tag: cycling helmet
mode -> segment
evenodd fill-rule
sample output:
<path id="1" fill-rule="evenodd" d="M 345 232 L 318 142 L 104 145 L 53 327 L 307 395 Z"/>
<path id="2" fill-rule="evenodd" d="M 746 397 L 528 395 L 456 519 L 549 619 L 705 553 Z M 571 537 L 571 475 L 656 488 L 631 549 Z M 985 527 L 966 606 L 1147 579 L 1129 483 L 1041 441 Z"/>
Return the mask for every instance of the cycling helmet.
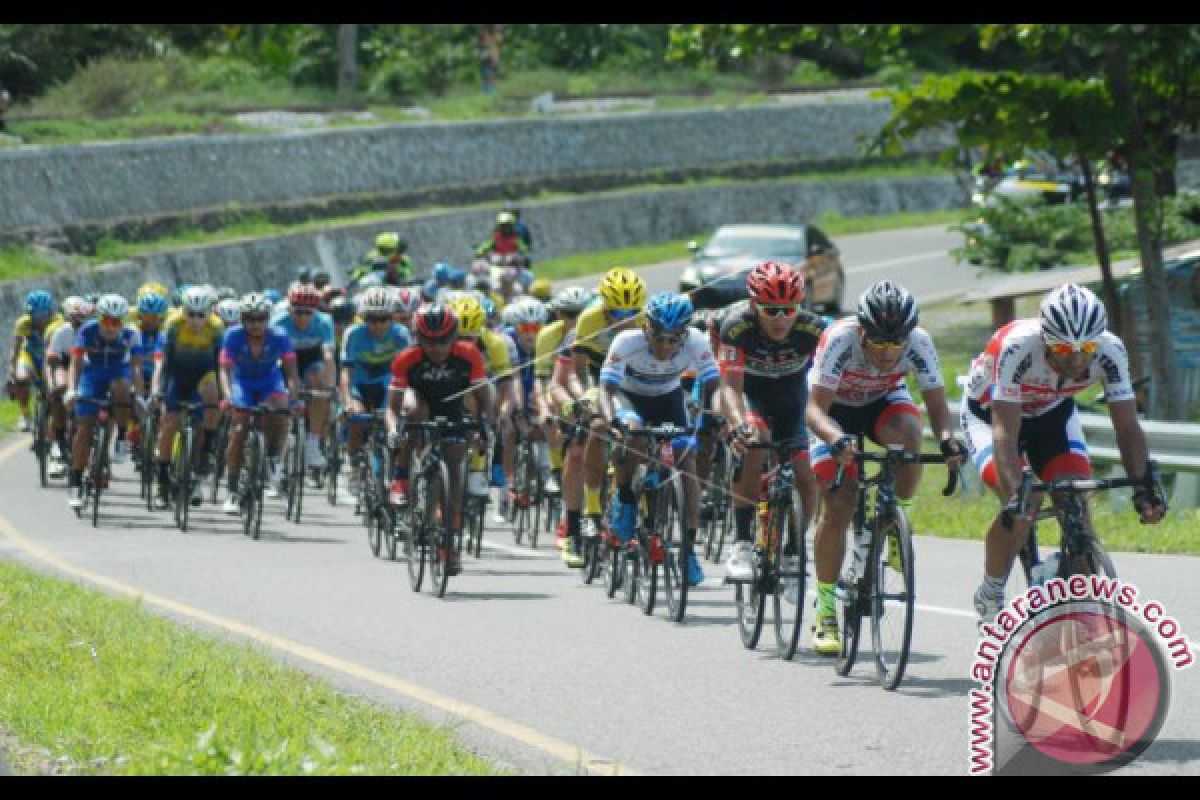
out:
<path id="1" fill-rule="evenodd" d="M 305 283 L 304 284 L 296 283 L 289 288 L 287 297 L 289 308 L 304 308 L 315 309 L 319 307 L 321 300 L 320 293 L 311 284 Z"/>
<path id="2" fill-rule="evenodd" d="M 453 267 L 449 275 L 449 283 L 451 287 L 462 289 L 466 287 L 466 279 L 469 272 L 465 269 Z"/>
<path id="3" fill-rule="evenodd" d="M 422 301 L 420 293 L 412 287 L 399 287 L 393 291 L 392 302 L 392 310 L 395 312 L 405 312 L 412 313 L 418 308 Z"/>
<path id="4" fill-rule="evenodd" d="M 71 317 L 90 316 L 92 309 L 91 305 L 83 298 L 79 296 L 69 296 L 62 302 L 62 311 L 66 316 Z"/>
<path id="5" fill-rule="evenodd" d="M 240 309 L 242 314 L 256 314 L 269 315 L 273 307 L 273 302 L 267 297 L 265 293 L 252 292 L 243 296 L 240 303 Z"/>
<path id="6" fill-rule="evenodd" d="M 334 323 L 340 325 L 346 325 L 352 323 L 357 313 L 356 305 L 353 300 L 340 296 L 333 299 L 331 303 L 329 313 Z"/>
<path id="7" fill-rule="evenodd" d="M 791 305 L 803 302 L 805 295 L 804 281 L 801 274 L 792 266 L 774 261 L 764 261 L 753 269 L 747 277 L 746 285 L 750 297 L 755 303 L 763 305 Z"/>
<path id="8" fill-rule="evenodd" d="M 241 308 L 237 299 L 227 298 L 219 301 L 215 309 L 217 314 L 228 328 L 240 324 Z"/>
<path id="9" fill-rule="evenodd" d="M 1107 315 L 1103 304 L 1097 296 L 1089 289 L 1068 283 L 1051 292 L 1041 303 L 1040 318 L 1043 337 L 1047 343 L 1066 343 L 1077 349 L 1084 344 L 1098 339 L 1107 328 Z"/>
<path id="10" fill-rule="evenodd" d="M 170 299 L 170 292 L 163 283 L 155 282 L 147 282 L 138 287 L 136 296 L 140 301 L 140 298 L 147 294 L 159 295 L 165 299 Z"/>
<path id="11" fill-rule="evenodd" d="M 577 314 L 582 312 L 594 299 L 592 291 L 584 287 L 572 286 L 560 291 L 554 298 L 554 310 Z"/>
<path id="12" fill-rule="evenodd" d="M 386 287 L 374 287 L 362 293 L 357 306 L 363 315 L 374 314 L 390 314 L 392 310 L 392 300 L 391 293 Z"/>
<path id="13" fill-rule="evenodd" d="M 450 307 L 458 318 L 459 324 L 459 332 L 464 335 L 476 335 L 482 332 L 486 321 L 486 313 L 476 298 L 470 295 L 465 294 L 457 297 L 450 303 Z"/>
<path id="14" fill-rule="evenodd" d="M 331 282 L 331 274 L 325 270 L 316 270 L 312 276 L 312 283 L 317 290 L 322 290 L 329 286 Z"/>
<path id="15" fill-rule="evenodd" d="M 418 336 L 428 339 L 439 340 L 453 335 L 458 328 L 458 319 L 453 309 L 439 304 L 422 306 L 415 316 L 414 321 L 414 329 Z"/>
<path id="16" fill-rule="evenodd" d="M 382 287 L 384 283 L 382 275 L 377 272 L 370 272 L 363 276 L 358 282 L 358 288 L 365 289 L 375 287 Z"/>
<path id="17" fill-rule="evenodd" d="M 273 305 L 279 302 L 283 299 L 282 293 L 276 289 L 272 288 L 267 288 L 262 291 L 261 294 L 269 303 Z"/>
<path id="18" fill-rule="evenodd" d="M 540 301 L 547 302 L 551 299 L 553 290 L 550 282 L 543 278 L 537 278 L 532 281 L 528 288 L 528 293 Z"/>
<path id="19" fill-rule="evenodd" d="M 527 297 L 510 303 L 504 310 L 504 323 L 514 327 L 524 324 L 535 324 L 544 325 L 547 321 L 548 316 L 546 308 L 542 302 L 532 297 Z"/>
<path id="20" fill-rule="evenodd" d="M 453 270 L 453 266 L 445 262 L 438 262 L 433 266 L 432 277 L 433 281 L 439 286 L 445 285 L 449 282 L 451 274 Z"/>
<path id="21" fill-rule="evenodd" d="M 208 304 L 209 310 L 213 309 L 220 299 L 217 292 L 216 288 L 210 284 L 206 284 L 201 287 L 205 294 Z"/>
<path id="22" fill-rule="evenodd" d="M 169 306 L 168 300 L 165 296 L 155 293 L 147 293 L 139 296 L 137 303 L 137 309 L 139 313 L 146 314 L 162 315 L 167 313 Z"/>
<path id="23" fill-rule="evenodd" d="M 236 291 L 233 287 L 226 286 L 218 288 L 217 293 L 218 301 L 231 300 L 237 300 L 238 296 Z"/>
<path id="24" fill-rule="evenodd" d="M 120 295 L 111 292 L 100 297 L 96 304 L 97 316 L 124 320 L 129 310 L 128 302 Z"/>
<path id="25" fill-rule="evenodd" d="M 891 342 L 899 342 L 904 340 L 916 326 L 918 321 L 918 310 L 916 301 L 908 291 L 899 285 L 888 280 L 882 280 L 869 287 L 860 297 L 857 309 L 857 318 L 860 326 L 867 336 L 873 339 Z"/>
<path id="26" fill-rule="evenodd" d="M 189 312 L 204 313 L 208 313 L 212 307 L 208 293 L 203 287 L 195 286 L 186 290 L 183 294 L 181 299 L 181 303 L 184 310 Z"/>
<path id="27" fill-rule="evenodd" d="M 386 255 L 396 251 L 400 246 L 401 241 L 398 233 L 394 232 L 384 232 L 377 235 L 374 241 L 375 249 L 381 253 Z"/>
<path id="28" fill-rule="evenodd" d="M 693 303 L 685 295 L 674 292 L 666 291 L 654 295 L 649 301 L 646 307 L 646 317 L 652 326 L 661 330 L 673 330 L 686 327 L 691 321 L 694 311 Z"/>
<path id="29" fill-rule="evenodd" d="M 421 296 L 423 301 L 432 303 L 436 299 L 439 289 L 438 284 L 432 278 L 423 284 L 421 288 Z"/>
<path id="30" fill-rule="evenodd" d="M 515 225 L 516 217 L 511 211 L 502 211 L 497 214 L 496 221 L 496 226 L 504 226 L 506 225 L 510 226 Z"/>
<path id="31" fill-rule="evenodd" d="M 29 293 L 26 298 L 25 305 L 26 310 L 32 314 L 45 314 L 52 313 L 55 309 L 55 302 L 51 292 L 44 290 L 34 290 Z"/>
<path id="32" fill-rule="evenodd" d="M 498 316 L 498 310 L 494 301 L 491 297 L 477 292 L 479 296 L 478 301 L 485 314 L 486 322 L 488 326 L 494 325 Z"/>
<path id="33" fill-rule="evenodd" d="M 296 269 L 294 283 L 306 284 L 311 282 L 313 269 L 309 266 L 301 266 Z"/>
<path id="34" fill-rule="evenodd" d="M 645 285 L 641 278 L 626 267 L 615 267 L 606 273 L 599 286 L 599 292 L 608 310 L 639 310 L 645 302 Z"/>

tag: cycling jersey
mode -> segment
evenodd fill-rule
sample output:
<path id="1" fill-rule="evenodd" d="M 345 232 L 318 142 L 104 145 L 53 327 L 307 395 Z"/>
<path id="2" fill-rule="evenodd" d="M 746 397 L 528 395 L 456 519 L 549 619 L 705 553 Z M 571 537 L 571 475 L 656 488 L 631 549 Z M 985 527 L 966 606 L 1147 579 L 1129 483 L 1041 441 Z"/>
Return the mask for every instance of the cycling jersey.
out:
<path id="1" fill-rule="evenodd" d="M 522 348 L 518 334 L 513 328 L 505 326 L 500 335 L 504 338 L 508 348 L 511 363 L 516 370 L 515 376 L 518 377 L 523 399 L 528 402 L 533 394 L 535 374 L 533 354 L 525 352 Z"/>
<path id="2" fill-rule="evenodd" d="M 215 321 L 210 317 L 199 331 L 193 331 L 186 317 L 177 317 L 166 325 L 162 333 L 162 345 L 155 358 L 164 362 L 164 369 L 171 370 L 175 368 L 208 372 L 215 369 L 217 364 L 224 334 L 224 325 L 219 320 Z"/>
<path id="3" fill-rule="evenodd" d="M 1042 481 L 1051 481 L 1068 475 L 1090 477 L 1091 469 L 1088 449 L 1081 421 L 1072 398 L 1066 398 L 1041 414 L 1035 415 L 1023 415 L 1017 435 L 1017 449 Z M 967 443 L 968 454 L 985 484 L 993 489 L 999 485 L 994 459 L 994 444 L 991 409 L 982 407 L 977 401 L 968 399 L 960 412 L 960 425 Z"/>
<path id="4" fill-rule="evenodd" d="M 302 330 L 297 327 L 295 320 L 290 311 L 285 310 L 275 314 L 272 318 L 270 325 L 283 331 L 291 341 L 296 354 L 298 371 L 304 376 L 316 364 L 320 364 L 324 357 L 324 348 L 328 347 L 331 352 L 337 347 L 332 319 L 327 313 L 318 311 L 311 316 L 309 324 Z"/>
<path id="5" fill-rule="evenodd" d="M 773 340 L 762 330 L 757 321 L 757 312 L 750 307 L 749 301 L 742 301 L 730 307 L 719 324 L 720 366 L 722 374 L 743 374 L 745 393 L 754 395 L 790 393 L 806 380 L 806 373 L 824 327 L 822 319 L 803 308 L 797 313 L 786 337 L 780 341 Z"/>
<path id="6" fill-rule="evenodd" d="M 148 387 L 153 375 L 155 360 L 165 344 L 165 332 L 161 326 L 152 332 L 147 332 L 139 324 L 134 325 L 142 336 L 142 369 L 144 381 Z"/>
<path id="7" fill-rule="evenodd" d="M 1076 379 L 1061 375 L 1052 368 L 1046 358 L 1046 350 L 1039 319 L 1025 319 L 1011 322 L 994 333 L 983 352 L 972 363 L 968 379 L 967 396 L 983 408 L 990 408 L 993 401 L 1020 402 L 1023 416 L 1036 416 L 1047 413 L 1061 403 L 1094 383 L 1103 383 L 1109 403 L 1134 399 L 1126 350 L 1118 336 L 1106 330 L 1099 339 L 1097 351 L 1084 378 Z"/>
<path id="8" fill-rule="evenodd" d="M 461 418 L 463 407 L 463 393 L 472 385 L 487 379 L 480 350 L 471 343 L 459 340 L 454 343 L 446 360 L 439 365 L 429 361 L 419 346 L 409 347 L 396 356 L 391 368 L 392 376 L 390 388 L 396 390 L 413 389 L 428 405 L 431 417 Z"/>
<path id="9" fill-rule="evenodd" d="M 231 378 L 233 383 L 260 383 L 282 378 L 280 362 L 297 358 L 289 337 L 277 328 L 267 327 L 258 356 L 252 352 L 250 340 L 243 326 L 237 325 L 225 334 L 219 357 L 219 365 L 232 367 Z"/>
<path id="10" fill-rule="evenodd" d="M 619 332 L 608 319 L 606 308 L 602 300 L 598 298 L 579 316 L 576 325 L 573 352 L 586 354 L 588 361 L 589 370 L 593 377 L 597 380 L 611 345 Z M 638 315 L 633 325 L 640 325 L 641 315 Z"/>
<path id="11" fill-rule="evenodd" d="M 904 386 L 905 375 L 915 373 L 917 384 L 922 392 L 943 387 L 936 350 L 928 333 L 918 326 L 909 335 L 907 346 L 896 365 L 888 371 L 881 371 L 869 364 L 865 356 L 860 338 L 860 328 L 855 317 L 848 317 L 837 321 L 821 334 L 815 356 L 815 361 L 808 375 L 810 385 L 820 386 L 835 391 L 835 403 L 852 406 L 866 406 Z"/>
<path id="12" fill-rule="evenodd" d="M 696 369 L 698 383 L 703 384 L 718 379 L 718 371 L 707 337 L 692 327 L 687 329 L 687 338 L 672 357 L 662 361 L 653 355 L 645 332 L 639 329 L 622 332 L 614 339 L 600 373 L 600 383 L 618 387 L 622 392 L 651 396 L 664 395 L 680 387 L 680 377 L 686 368 Z"/>
<path id="13" fill-rule="evenodd" d="M 367 324 L 355 324 L 348 328 L 344 335 L 340 359 L 342 367 L 351 368 L 351 386 L 387 384 L 391 379 L 390 368 L 396 355 L 412 345 L 410 332 L 402 325 L 394 322 L 381 337 L 373 337 Z"/>
<path id="14" fill-rule="evenodd" d="M 509 351 L 503 337 L 485 329 L 478 336 L 468 337 L 463 337 L 462 341 L 476 348 L 482 357 L 487 373 L 497 383 L 512 379 L 511 369 L 512 363 L 509 358 Z"/>
<path id="15" fill-rule="evenodd" d="M 56 325 L 53 332 L 50 336 L 46 350 L 46 356 L 48 360 L 52 357 L 57 360 L 61 366 L 66 367 L 70 365 L 70 355 L 73 348 L 77 329 L 65 320 L 62 324 Z"/>
<path id="16" fill-rule="evenodd" d="M 35 364 L 40 366 L 43 362 L 47 333 L 51 325 L 63 318 L 57 313 L 49 317 L 45 326 L 40 330 L 35 325 L 31 315 L 27 313 L 20 316 L 14 325 L 14 336 L 23 338 L 22 348 L 24 353 L 28 354 Z"/>
<path id="17" fill-rule="evenodd" d="M 72 350 L 72 357 L 79 359 L 82 373 L 122 373 L 127 371 L 133 357 L 142 355 L 142 340 L 140 332 L 132 325 L 125 324 L 113 339 L 105 339 L 101 334 L 101 327 L 98 320 L 93 319 L 83 323 L 77 332 Z"/>
<path id="18" fill-rule="evenodd" d="M 565 321 L 558 320 L 545 326 L 539 331 L 536 341 L 534 359 L 534 373 L 536 378 L 547 379 L 551 377 L 556 359 L 564 353 L 569 356 L 570 352 L 569 348 L 564 346 L 568 329 Z"/>

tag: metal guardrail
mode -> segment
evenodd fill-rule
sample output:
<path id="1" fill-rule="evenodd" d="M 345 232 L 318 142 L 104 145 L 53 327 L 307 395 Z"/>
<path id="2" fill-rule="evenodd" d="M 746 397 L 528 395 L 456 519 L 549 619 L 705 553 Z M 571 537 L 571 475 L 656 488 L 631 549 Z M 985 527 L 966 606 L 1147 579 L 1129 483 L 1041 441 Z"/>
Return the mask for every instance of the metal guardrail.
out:
<path id="1" fill-rule="evenodd" d="M 1141 423 L 1152 458 L 1157 461 L 1164 476 L 1174 475 L 1171 504 L 1173 508 L 1200 508 L 1200 424 L 1171 422 L 1142 419 Z M 1107 415 L 1083 412 L 1078 415 L 1088 443 L 1089 456 L 1094 461 L 1106 464 L 1120 464 L 1120 455 L 1111 421 Z M 949 400 L 948 407 L 957 419 L 962 405 L 958 400 Z M 926 436 L 932 436 L 930 430 L 925 428 Z"/>

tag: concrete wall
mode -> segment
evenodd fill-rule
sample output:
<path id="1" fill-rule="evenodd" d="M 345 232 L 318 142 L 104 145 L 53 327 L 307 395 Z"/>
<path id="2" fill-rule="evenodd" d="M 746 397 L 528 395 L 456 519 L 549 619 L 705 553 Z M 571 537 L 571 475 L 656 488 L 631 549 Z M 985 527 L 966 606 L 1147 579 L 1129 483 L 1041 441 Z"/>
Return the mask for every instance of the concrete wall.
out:
<path id="1" fill-rule="evenodd" d="M 0 151 L 0 231 L 53 229 L 58 226 L 220 208 L 234 203 L 249 207 L 306 199 L 485 184 L 561 176 L 775 162 L 816 162 L 860 157 L 864 140 L 878 132 L 889 112 L 885 101 L 842 100 L 794 107 L 648 113 L 466 123 L 423 123 L 285 134 L 193 136 L 51 147 L 27 147 Z M 931 152 L 939 138 L 928 136 L 911 145 L 912 152 Z"/>
<path id="2" fill-rule="evenodd" d="M 604 193 L 582 199 L 571 198 L 527 204 L 524 213 L 534 233 L 539 259 L 547 260 L 578 252 L 596 251 L 681 238 L 730 222 L 794 222 L 808 220 L 829 209 L 848 216 L 966 207 L 969 192 L 951 177 L 919 177 L 899 180 L 781 181 Z M 465 266 L 473 244 L 490 228 L 494 212 L 492 207 L 414 214 L 369 224 L 162 252 L 92 269 L 57 274 L 50 279 L 32 279 L 0 284 L 0 330 L 9 330 L 22 309 L 25 295 L 34 288 L 50 288 L 59 300 L 70 294 L 114 290 L 131 298 L 142 281 L 159 280 L 171 286 L 184 281 L 229 285 L 243 292 L 265 286 L 285 287 L 299 264 L 318 264 L 332 271 L 339 283 L 345 280 L 345 268 L 356 263 L 377 232 L 394 229 L 405 231 L 415 262 L 426 272 L 435 260 L 448 260 Z"/>

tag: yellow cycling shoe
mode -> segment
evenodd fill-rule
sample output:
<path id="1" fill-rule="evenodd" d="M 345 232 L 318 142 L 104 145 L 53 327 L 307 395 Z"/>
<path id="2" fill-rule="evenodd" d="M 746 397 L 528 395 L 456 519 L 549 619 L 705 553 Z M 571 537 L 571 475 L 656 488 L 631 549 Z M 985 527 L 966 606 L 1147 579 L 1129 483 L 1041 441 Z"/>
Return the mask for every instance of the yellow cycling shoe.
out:
<path id="1" fill-rule="evenodd" d="M 823 655 L 838 655 L 841 649 L 837 620 L 835 616 L 818 617 L 812 629 L 811 647 L 814 651 Z"/>

